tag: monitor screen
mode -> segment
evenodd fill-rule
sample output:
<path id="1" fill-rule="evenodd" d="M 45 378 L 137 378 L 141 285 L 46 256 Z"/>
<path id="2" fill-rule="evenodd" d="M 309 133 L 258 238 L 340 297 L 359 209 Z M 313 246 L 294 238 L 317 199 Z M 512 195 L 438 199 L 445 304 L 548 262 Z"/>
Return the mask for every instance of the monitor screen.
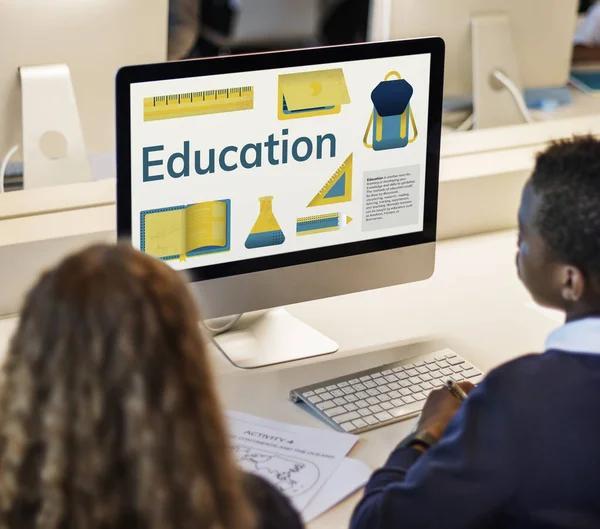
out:
<path id="1" fill-rule="evenodd" d="M 284 265 L 354 254 L 361 242 L 389 240 L 423 231 L 428 152 L 428 138 L 432 53 L 404 55 L 280 67 L 269 64 L 267 53 L 261 70 L 261 55 L 255 56 L 256 69 L 184 76 L 130 83 L 128 95 L 130 164 L 131 239 L 135 247 L 182 270 L 225 266 L 228 274 L 274 267 L 274 256 Z"/>

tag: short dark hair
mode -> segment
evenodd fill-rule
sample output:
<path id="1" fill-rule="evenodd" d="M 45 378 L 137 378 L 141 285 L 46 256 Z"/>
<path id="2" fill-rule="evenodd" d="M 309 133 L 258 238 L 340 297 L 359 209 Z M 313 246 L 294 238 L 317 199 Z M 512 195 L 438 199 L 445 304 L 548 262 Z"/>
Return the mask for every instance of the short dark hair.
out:
<path id="1" fill-rule="evenodd" d="M 592 136 L 579 136 L 553 143 L 548 149 L 538 155 L 536 165 L 530 181 L 541 202 L 535 221 L 536 228 L 551 250 L 554 259 L 579 267 L 584 274 L 600 278 L 600 141 Z"/>

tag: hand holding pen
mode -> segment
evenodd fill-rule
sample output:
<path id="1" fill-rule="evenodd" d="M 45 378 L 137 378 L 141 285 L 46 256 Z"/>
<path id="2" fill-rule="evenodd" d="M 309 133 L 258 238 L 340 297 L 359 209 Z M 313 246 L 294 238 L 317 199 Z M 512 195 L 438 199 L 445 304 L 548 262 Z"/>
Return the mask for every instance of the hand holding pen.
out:
<path id="1" fill-rule="evenodd" d="M 459 384 L 452 380 L 448 380 L 444 386 L 456 397 L 461 401 L 464 401 L 467 397 L 467 393 L 461 388 Z"/>
<path id="2" fill-rule="evenodd" d="M 451 419 L 458 410 L 469 392 L 475 387 L 469 382 L 463 382 L 457 383 L 449 379 L 444 387 L 431 392 L 423 408 L 421 415 L 418 420 L 415 429 L 424 430 L 439 439 L 442 435 Z"/>

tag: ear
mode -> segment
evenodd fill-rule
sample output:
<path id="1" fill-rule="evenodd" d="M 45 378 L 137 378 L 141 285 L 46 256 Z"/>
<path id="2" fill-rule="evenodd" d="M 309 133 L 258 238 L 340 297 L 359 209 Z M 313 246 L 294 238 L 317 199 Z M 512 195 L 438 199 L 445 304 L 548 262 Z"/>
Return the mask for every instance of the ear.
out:
<path id="1" fill-rule="evenodd" d="M 569 303 L 574 303 L 580 301 L 585 293 L 586 285 L 586 280 L 584 275 L 578 267 L 570 266 L 565 266 L 562 271 L 562 284 L 561 293 L 564 300 Z"/>

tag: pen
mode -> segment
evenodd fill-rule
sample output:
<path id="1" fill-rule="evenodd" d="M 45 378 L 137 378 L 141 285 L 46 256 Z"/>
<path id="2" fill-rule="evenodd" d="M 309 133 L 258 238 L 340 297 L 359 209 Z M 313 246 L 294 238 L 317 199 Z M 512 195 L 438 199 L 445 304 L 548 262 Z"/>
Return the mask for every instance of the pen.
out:
<path id="1" fill-rule="evenodd" d="M 456 397 L 461 401 L 464 401 L 467 397 L 467 395 L 462 389 L 456 382 L 452 380 L 448 380 L 446 383 L 446 388 Z"/>
<path id="2" fill-rule="evenodd" d="M 462 389 L 456 382 L 452 380 L 448 380 L 444 386 L 457 398 L 461 401 L 464 401 L 467 397 L 467 395 Z M 411 433 L 415 431 L 418 425 L 421 415 L 419 414 L 413 424 L 410 430 Z"/>

